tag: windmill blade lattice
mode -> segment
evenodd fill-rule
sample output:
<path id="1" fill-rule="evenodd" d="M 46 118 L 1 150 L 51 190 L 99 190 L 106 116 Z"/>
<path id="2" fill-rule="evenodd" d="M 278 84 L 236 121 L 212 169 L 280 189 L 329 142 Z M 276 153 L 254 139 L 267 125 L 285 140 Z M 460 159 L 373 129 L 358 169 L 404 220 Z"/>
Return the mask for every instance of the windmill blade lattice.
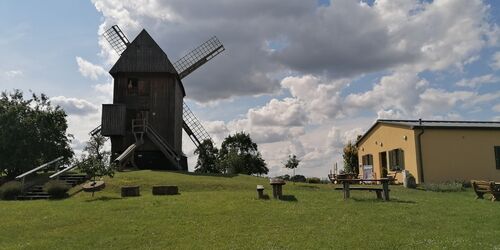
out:
<path id="1" fill-rule="evenodd" d="M 120 55 L 122 54 L 130 43 L 128 39 L 117 25 L 113 25 L 113 26 L 104 32 L 103 35 L 108 42 L 116 52 Z"/>
<path id="2" fill-rule="evenodd" d="M 185 77 L 198 68 L 225 50 L 223 44 L 214 36 L 204 43 L 184 56 L 173 64 L 181 79 Z"/>
<path id="3" fill-rule="evenodd" d="M 208 133 L 204 128 L 200 122 L 185 103 L 184 102 L 183 109 L 183 128 L 195 145 L 197 148 L 203 141 L 208 140 L 212 140 L 212 139 Z"/>

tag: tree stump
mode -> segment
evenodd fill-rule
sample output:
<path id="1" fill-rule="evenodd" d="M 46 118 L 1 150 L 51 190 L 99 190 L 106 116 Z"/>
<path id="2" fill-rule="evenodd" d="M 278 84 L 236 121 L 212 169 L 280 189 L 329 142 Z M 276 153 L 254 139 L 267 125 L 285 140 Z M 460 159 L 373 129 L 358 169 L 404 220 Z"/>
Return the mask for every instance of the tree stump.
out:
<path id="1" fill-rule="evenodd" d="M 123 197 L 127 197 L 140 196 L 140 190 L 139 186 L 123 186 L 125 187 L 121 187 L 121 196 Z"/>
<path id="2" fill-rule="evenodd" d="M 169 186 L 164 185 L 160 186 L 153 186 L 152 190 L 152 194 L 155 195 L 175 195 L 179 194 L 178 187 L 176 186 Z"/>

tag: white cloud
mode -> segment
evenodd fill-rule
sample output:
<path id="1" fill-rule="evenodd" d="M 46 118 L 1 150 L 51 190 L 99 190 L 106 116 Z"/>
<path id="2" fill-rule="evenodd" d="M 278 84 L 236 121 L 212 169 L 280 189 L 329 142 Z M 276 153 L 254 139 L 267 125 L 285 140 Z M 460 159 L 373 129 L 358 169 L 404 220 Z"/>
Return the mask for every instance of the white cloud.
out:
<path id="1" fill-rule="evenodd" d="M 320 122 L 330 118 L 334 118 L 343 116 L 343 111 L 340 94 L 343 87 L 347 86 L 348 82 L 343 79 L 335 81 L 328 81 L 312 75 L 303 75 L 305 76 L 291 77 L 285 77 L 281 82 L 281 84 L 284 89 L 288 89 L 292 96 L 299 101 L 305 107 L 303 107 L 307 112 L 311 120 L 315 122 Z"/>
<path id="2" fill-rule="evenodd" d="M 492 61 L 490 65 L 491 68 L 495 70 L 499 70 L 500 68 L 500 51 L 496 52 L 495 52 L 492 57 Z"/>
<path id="3" fill-rule="evenodd" d="M 364 109 L 372 109 L 373 111 L 377 111 L 391 109 L 393 113 L 405 114 L 408 115 L 413 113 L 415 105 L 417 105 L 419 101 L 419 94 L 423 92 L 428 85 L 427 81 L 420 78 L 415 73 L 407 72 L 396 72 L 392 74 L 382 77 L 379 83 L 375 84 L 372 90 L 367 91 L 363 93 L 351 94 L 348 95 L 345 100 L 346 105 L 351 109 L 357 110 Z"/>
<path id="4" fill-rule="evenodd" d="M 459 69 L 478 58 L 478 51 L 487 46 L 494 45 L 499 36 L 498 27 L 488 20 L 489 7 L 480 0 L 437 0 L 430 2 L 409 0 L 396 2 L 384 0 L 377 0 L 372 6 L 351 0 L 332 0 L 330 5 L 318 7 L 316 1 L 291 0 L 287 1 L 233 1 L 228 5 L 225 0 L 209 0 L 201 2 L 194 0 L 168 2 L 148 1 L 93 0 L 94 6 L 105 16 L 99 32 L 117 22 L 131 39 L 144 27 L 149 31 L 172 59 L 178 58 L 214 33 L 224 42 L 227 51 L 210 63 L 198 70 L 185 80 L 188 97 L 201 102 L 207 102 L 236 96 L 274 93 L 280 88 L 275 76 L 293 70 L 305 74 L 325 74 L 336 79 L 382 70 L 400 70 L 418 72 L 425 70 L 438 71 L 453 67 Z M 104 57 L 116 59 L 115 55 L 100 37 Z M 269 41 L 274 41 L 279 49 L 269 52 Z"/>
<path id="5" fill-rule="evenodd" d="M 23 75 L 24 74 L 23 71 L 19 70 L 9 70 L 4 72 L 4 76 L 9 79 L 12 79 Z"/>
<path id="6" fill-rule="evenodd" d="M 498 113 L 500 113 L 500 104 L 496 104 L 496 105 L 492 107 L 492 110 Z"/>
<path id="7" fill-rule="evenodd" d="M 251 109 L 247 112 L 251 123 L 256 126 L 303 126 L 307 121 L 307 117 L 305 111 L 300 103 L 297 99 L 285 98 L 282 102 L 276 99 L 272 99 L 267 105 L 261 108 Z"/>
<path id="8" fill-rule="evenodd" d="M 456 83 L 457 86 L 473 88 L 478 87 L 484 84 L 492 83 L 496 83 L 500 82 L 500 78 L 492 74 L 488 74 L 480 76 L 479 76 L 469 79 L 463 79 Z"/>
<path id="9" fill-rule="evenodd" d="M 50 98 L 51 103 L 62 107 L 68 115 L 74 115 L 83 116 L 97 113 L 99 110 L 98 106 L 86 100 L 82 99 L 68 97 L 62 96 L 58 96 Z"/>
<path id="10" fill-rule="evenodd" d="M 79 71 L 82 75 L 83 76 L 89 78 L 93 80 L 97 80 L 100 76 L 108 76 L 108 72 L 105 71 L 103 67 L 99 66 L 87 61 L 84 59 L 80 57 L 76 57 L 76 61 L 78 65 L 79 69 Z"/>

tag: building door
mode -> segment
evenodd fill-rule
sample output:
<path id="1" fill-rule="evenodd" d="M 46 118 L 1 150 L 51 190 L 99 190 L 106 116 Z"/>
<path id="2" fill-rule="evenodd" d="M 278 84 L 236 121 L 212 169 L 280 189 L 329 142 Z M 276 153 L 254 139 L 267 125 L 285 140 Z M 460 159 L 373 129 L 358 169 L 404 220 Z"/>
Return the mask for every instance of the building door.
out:
<path id="1" fill-rule="evenodd" d="M 381 171 L 381 177 L 386 179 L 388 172 L 387 152 L 385 150 L 384 152 L 380 152 L 379 155 Z"/>

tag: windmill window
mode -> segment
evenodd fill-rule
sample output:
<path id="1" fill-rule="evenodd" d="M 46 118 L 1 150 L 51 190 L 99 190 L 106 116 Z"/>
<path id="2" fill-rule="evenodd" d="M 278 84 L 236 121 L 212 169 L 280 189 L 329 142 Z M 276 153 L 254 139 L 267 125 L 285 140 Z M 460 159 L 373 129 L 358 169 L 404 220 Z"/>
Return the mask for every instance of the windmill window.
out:
<path id="1" fill-rule="evenodd" d="M 398 171 L 403 170 L 405 169 L 404 158 L 404 150 L 401 149 L 401 148 L 397 148 L 399 149 L 396 149 L 389 151 L 389 169 L 392 171 Z"/>
<path id="2" fill-rule="evenodd" d="M 500 146 L 495 146 L 494 149 L 495 155 L 496 165 L 496 169 L 500 169 Z"/>
<path id="3" fill-rule="evenodd" d="M 135 96 L 138 95 L 138 79 L 133 78 L 129 78 L 127 84 L 127 95 L 131 96 Z"/>

